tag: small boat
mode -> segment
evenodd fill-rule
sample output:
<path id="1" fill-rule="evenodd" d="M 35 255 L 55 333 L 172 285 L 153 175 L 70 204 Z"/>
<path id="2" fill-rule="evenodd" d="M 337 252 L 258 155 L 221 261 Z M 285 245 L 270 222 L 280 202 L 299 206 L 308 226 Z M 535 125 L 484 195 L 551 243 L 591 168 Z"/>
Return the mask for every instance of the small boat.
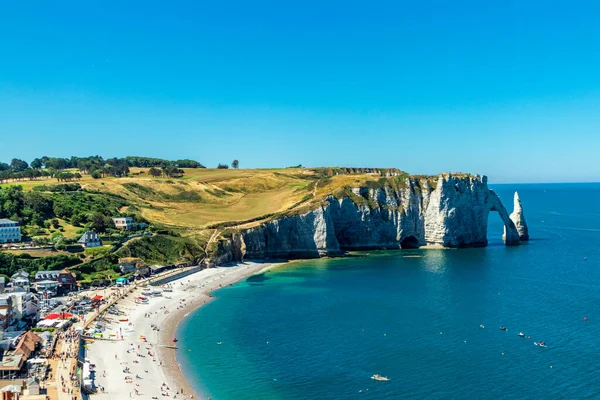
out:
<path id="1" fill-rule="evenodd" d="M 374 374 L 371 378 L 371 379 L 379 381 L 388 381 L 391 380 L 387 377 L 382 376 L 378 374 Z"/>
<path id="2" fill-rule="evenodd" d="M 525 333 L 524 335 L 521 331 L 518 335 L 518 336 L 523 337 L 525 337 Z"/>
<path id="3" fill-rule="evenodd" d="M 503 326 L 499 328 L 501 329 L 500 330 L 504 331 L 508 330 Z"/>
<path id="4" fill-rule="evenodd" d="M 546 343 L 544 342 L 534 342 L 534 345 L 541 347 L 546 347 Z"/>
<path id="5" fill-rule="evenodd" d="M 219 345 L 222 345 L 222 342 L 220 341 L 216 343 Z"/>

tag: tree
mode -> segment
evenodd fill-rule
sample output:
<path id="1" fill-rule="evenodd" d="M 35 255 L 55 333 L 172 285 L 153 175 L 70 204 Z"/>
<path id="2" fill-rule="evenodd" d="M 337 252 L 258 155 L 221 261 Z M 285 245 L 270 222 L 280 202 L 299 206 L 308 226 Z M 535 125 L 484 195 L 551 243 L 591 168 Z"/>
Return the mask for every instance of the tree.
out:
<path id="1" fill-rule="evenodd" d="M 217 167 L 217 169 L 227 169 L 230 167 L 226 164 L 223 164 L 219 163 Z"/>
<path id="2" fill-rule="evenodd" d="M 160 169 L 153 167 L 149 170 L 150 175 L 154 177 L 160 177 L 162 175 L 162 171 Z"/>
<path id="3" fill-rule="evenodd" d="M 81 213 L 77 213 L 73 214 L 70 220 L 71 224 L 75 226 L 81 226 L 86 222 L 86 218 L 85 214 Z"/>
<path id="4" fill-rule="evenodd" d="M 239 162 L 236 158 L 232 163 L 232 165 L 231 165 L 234 169 L 238 169 L 239 167 Z"/>
<path id="5" fill-rule="evenodd" d="M 93 179 L 98 179 L 102 178 L 102 172 L 99 170 L 94 170 L 91 175 Z"/>
<path id="6" fill-rule="evenodd" d="M 28 163 L 22 160 L 14 158 L 11 162 L 10 166 L 13 171 L 17 172 L 26 170 L 29 166 Z"/>
<path id="7" fill-rule="evenodd" d="M 112 225 L 112 219 L 103 215 L 99 213 L 96 213 L 91 216 L 90 221 L 90 228 L 98 232 L 103 232 Z"/>
<path id="8" fill-rule="evenodd" d="M 31 168 L 35 169 L 39 169 L 42 168 L 43 163 L 42 162 L 39 158 L 35 158 L 30 164 Z"/>

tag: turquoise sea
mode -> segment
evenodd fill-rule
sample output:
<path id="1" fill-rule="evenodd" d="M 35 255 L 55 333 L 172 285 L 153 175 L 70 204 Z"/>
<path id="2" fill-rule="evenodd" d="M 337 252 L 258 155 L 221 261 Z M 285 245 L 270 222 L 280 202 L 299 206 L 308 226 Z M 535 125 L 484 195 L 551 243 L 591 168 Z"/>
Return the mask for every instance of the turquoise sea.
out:
<path id="1" fill-rule="evenodd" d="M 213 399 L 425 399 L 600 399 L 600 184 L 493 185 L 510 212 L 514 190 L 519 190 L 532 240 L 519 247 L 505 247 L 501 241 L 502 225 L 497 214 L 490 214 L 488 248 L 449 250 L 414 250 L 360 253 L 363 257 L 303 261 L 253 277 L 215 293 L 218 299 L 191 314 L 179 327 L 181 348 L 178 358 L 193 385 Z M 375 372 L 390 377 L 389 383 L 370 379 Z M 547 342 L 547 349 L 533 345 L 538 340 Z M 521 331 L 532 339 L 518 337 Z"/>

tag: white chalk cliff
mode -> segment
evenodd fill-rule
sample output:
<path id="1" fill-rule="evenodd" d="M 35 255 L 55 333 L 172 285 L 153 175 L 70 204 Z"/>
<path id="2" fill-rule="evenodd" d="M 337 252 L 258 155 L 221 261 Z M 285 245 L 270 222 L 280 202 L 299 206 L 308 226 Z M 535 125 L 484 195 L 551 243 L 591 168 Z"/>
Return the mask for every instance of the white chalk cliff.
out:
<path id="1" fill-rule="evenodd" d="M 457 177 L 447 174 L 438 176 L 437 181 L 430 183 L 427 179 L 408 178 L 400 188 L 393 189 L 389 186 L 375 188 L 357 187 L 339 198 L 330 195 L 317 208 L 299 215 L 290 215 L 235 234 L 228 247 L 232 249 L 227 259 L 280 257 L 291 258 L 306 258 L 341 254 L 346 250 L 414 248 L 427 245 L 439 245 L 447 247 L 479 247 L 487 245 L 488 214 L 492 211 L 498 212 L 505 225 L 505 245 L 519 245 L 520 237 L 526 237 L 527 230 L 520 201 L 515 198 L 515 212 L 510 216 L 495 192 L 487 188 L 487 177 Z"/>
<path id="2" fill-rule="evenodd" d="M 520 240 L 525 241 L 529 240 L 529 236 L 527 223 L 526 223 L 521 201 L 518 192 L 515 192 L 514 197 L 514 202 L 513 211 L 509 216 L 515 225 L 519 236 Z M 506 227 L 505 229 L 505 236 L 506 234 Z"/>

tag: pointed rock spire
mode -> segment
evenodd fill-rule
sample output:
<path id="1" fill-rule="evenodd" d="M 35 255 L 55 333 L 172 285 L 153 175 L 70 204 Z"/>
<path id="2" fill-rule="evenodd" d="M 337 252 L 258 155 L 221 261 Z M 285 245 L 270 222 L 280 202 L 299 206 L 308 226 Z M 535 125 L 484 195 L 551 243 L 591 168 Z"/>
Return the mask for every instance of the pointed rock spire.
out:
<path id="1" fill-rule="evenodd" d="M 515 192 L 514 197 L 514 211 L 510 214 L 510 218 L 514 223 L 517 229 L 519 236 L 521 240 L 529 240 L 528 227 L 524 215 L 522 205 L 518 192 Z"/>

